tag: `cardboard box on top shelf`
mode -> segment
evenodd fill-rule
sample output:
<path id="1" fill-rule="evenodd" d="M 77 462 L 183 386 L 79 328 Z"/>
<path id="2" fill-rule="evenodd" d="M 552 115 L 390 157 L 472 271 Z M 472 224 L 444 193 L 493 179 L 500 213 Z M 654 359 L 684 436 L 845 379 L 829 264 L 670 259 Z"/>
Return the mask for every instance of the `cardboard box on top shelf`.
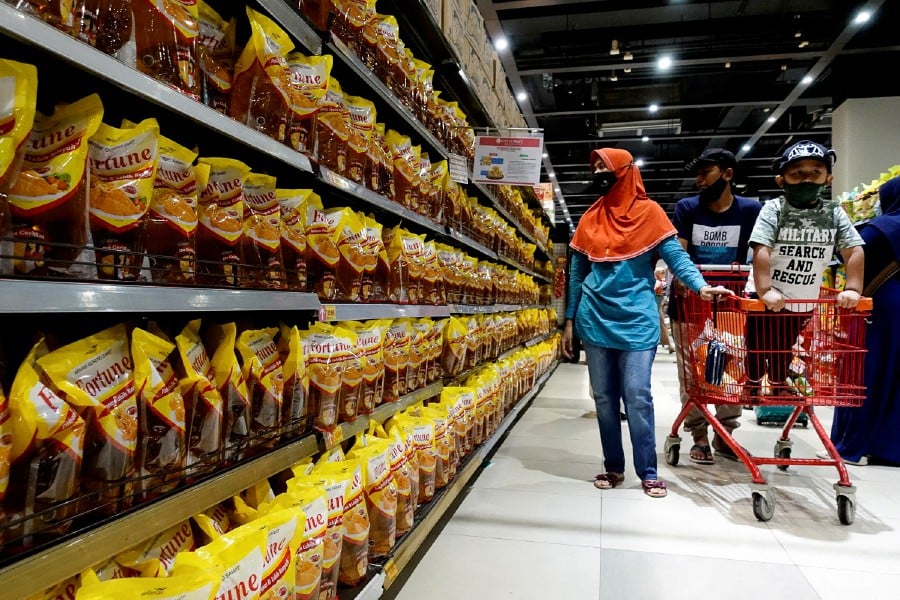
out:
<path id="1" fill-rule="evenodd" d="M 444 34 L 450 44 L 456 52 L 461 62 L 465 62 L 468 50 L 465 35 L 465 16 L 461 8 L 460 0 L 443 0 L 441 26 Z"/>
<path id="2" fill-rule="evenodd" d="M 506 88 L 506 74 L 502 63 L 496 51 L 491 51 L 490 68 L 492 83 L 493 88 Z"/>
<path id="3" fill-rule="evenodd" d="M 439 26 L 442 25 L 443 13 L 443 5 L 447 3 L 448 0 L 424 0 L 425 4 L 434 17 Z"/>
<path id="4" fill-rule="evenodd" d="M 466 31 L 469 36 L 480 42 L 486 35 L 484 21 L 483 17 L 475 1 L 471 0 L 462 0 L 467 13 L 466 18 Z"/>

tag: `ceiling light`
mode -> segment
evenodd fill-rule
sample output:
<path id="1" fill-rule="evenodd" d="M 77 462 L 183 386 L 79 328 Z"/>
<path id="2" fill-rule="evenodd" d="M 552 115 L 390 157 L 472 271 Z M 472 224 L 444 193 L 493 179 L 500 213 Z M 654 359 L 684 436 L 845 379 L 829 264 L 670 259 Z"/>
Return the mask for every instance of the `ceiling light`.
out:
<path id="1" fill-rule="evenodd" d="M 852 23 L 859 25 L 865 23 L 871 19 L 872 13 L 867 10 L 863 10 L 858 13 L 854 19 Z"/>
<path id="2" fill-rule="evenodd" d="M 548 158 L 548 153 L 544 152 L 542 155 L 542 158 Z"/>
<path id="3" fill-rule="evenodd" d="M 805 75 L 801 81 L 803 84 L 807 85 L 813 82 L 813 77 L 809 75 Z"/>
<path id="4" fill-rule="evenodd" d="M 610 49 L 609 54 L 612 56 L 618 55 L 620 52 L 618 42 L 617 40 L 612 40 Z"/>
<path id="5" fill-rule="evenodd" d="M 802 48 L 801 49 L 806 47 L 809 45 L 809 41 L 805 40 L 803 40 L 798 44 L 798 48 Z"/>
<path id="6" fill-rule="evenodd" d="M 632 61 L 633 59 L 634 58 L 632 53 L 630 52 L 626 52 L 623 56 L 623 60 L 628 61 Z"/>
<path id="7" fill-rule="evenodd" d="M 795 39 L 796 38 L 798 38 L 802 37 L 802 32 L 798 31 L 794 34 Z"/>
<path id="8" fill-rule="evenodd" d="M 731 62 L 726 62 L 724 66 L 725 66 L 726 70 L 727 69 L 731 68 Z"/>
<path id="9" fill-rule="evenodd" d="M 558 187 L 556 187 L 555 190 L 557 193 L 561 193 L 561 189 Z"/>
<path id="10" fill-rule="evenodd" d="M 772 116 L 770 116 L 767 120 L 768 123 L 774 123 L 777 121 L 776 117 Z"/>
<path id="11" fill-rule="evenodd" d="M 625 68 L 624 67 L 623 72 L 627 74 L 632 72 L 632 69 L 630 68 Z"/>
<path id="12" fill-rule="evenodd" d="M 673 58 L 669 55 L 662 55 L 657 61 L 656 65 L 658 70 L 663 71 L 667 71 L 672 68 L 673 62 Z"/>
<path id="13" fill-rule="evenodd" d="M 609 81 L 615 82 L 618 81 L 618 78 L 616 74 L 614 73 L 609 77 Z"/>
<path id="14" fill-rule="evenodd" d="M 494 42 L 494 46 L 497 51 L 501 51 L 506 49 L 509 45 L 508 39 L 504 36 L 499 36 Z"/>
<path id="15" fill-rule="evenodd" d="M 527 94 L 525 91 L 522 91 L 518 92 L 516 97 L 519 102 L 523 102 L 527 100 Z"/>
<path id="16" fill-rule="evenodd" d="M 655 103 L 652 103 L 648 108 L 650 113 L 656 113 L 659 109 L 659 105 Z"/>
<path id="17" fill-rule="evenodd" d="M 771 108 L 769 107 L 767 107 L 763 109 L 764 114 L 765 113 L 767 113 L 771 112 Z"/>
<path id="18" fill-rule="evenodd" d="M 548 178 L 554 179 L 556 177 L 554 172 L 550 172 L 548 176 L 550 177 Z"/>
<path id="19" fill-rule="evenodd" d="M 635 160 L 635 164 L 637 167 L 641 167 L 645 164 L 644 163 L 643 159 L 639 159 L 641 158 Z"/>
<path id="20" fill-rule="evenodd" d="M 752 148 L 749 144 L 745 144 L 742 146 L 742 150 L 745 152 L 749 152 Z"/>
<path id="21" fill-rule="evenodd" d="M 787 70 L 787 66 L 786 64 L 782 64 L 781 67 L 781 71 L 783 71 L 783 72 Z"/>
<path id="22" fill-rule="evenodd" d="M 642 136 L 642 138 L 641 138 L 643 142 L 648 142 L 650 138 L 649 137 L 649 136 L 644 135 L 646 136 Z"/>

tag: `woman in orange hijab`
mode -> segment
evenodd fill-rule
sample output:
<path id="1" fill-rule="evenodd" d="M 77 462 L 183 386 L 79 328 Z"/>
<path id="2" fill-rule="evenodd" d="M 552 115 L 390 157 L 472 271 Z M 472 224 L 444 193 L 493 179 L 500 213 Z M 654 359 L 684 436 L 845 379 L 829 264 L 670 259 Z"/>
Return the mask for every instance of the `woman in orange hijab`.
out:
<path id="1" fill-rule="evenodd" d="M 620 419 L 620 403 L 624 401 L 633 449 L 635 470 L 648 497 L 664 497 L 667 493 L 665 483 L 658 480 L 653 407 L 651 393 L 651 368 L 660 337 L 660 328 L 654 289 L 654 269 L 657 258 L 661 258 L 678 279 L 706 300 L 730 293 L 723 287 L 709 287 L 676 238 L 677 231 L 658 204 L 647 197 L 640 174 L 631 154 L 621 149 L 606 148 L 592 151 L 590 160 L 594 182 L 592 186 L 601 196 L 582 217 L 570 244 L 573 250 L 562 352 L 569 358 L 572 354 L 573 327 L 584 344 L 604 455 L 605 472 L 597 476 L 593 485 L 600 489 L 612 489 L 624 481 L 625 462 Z"/>

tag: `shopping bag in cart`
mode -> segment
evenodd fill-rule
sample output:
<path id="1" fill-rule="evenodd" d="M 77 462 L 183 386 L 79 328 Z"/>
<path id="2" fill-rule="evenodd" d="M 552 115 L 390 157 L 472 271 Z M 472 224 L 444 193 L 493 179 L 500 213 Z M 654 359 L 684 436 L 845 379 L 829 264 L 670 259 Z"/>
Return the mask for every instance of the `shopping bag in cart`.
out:
<path id="1" fill-rule="evenodd" d="M 727 345 L 718 339 L 718 297 L 713 302 L 713 315 L 712 319 L 713 329 L 713 338 L 707 342 L 707 349 L 704 375 L 706 383 L 716 386 L 722 386 L 727 356 Z"/>

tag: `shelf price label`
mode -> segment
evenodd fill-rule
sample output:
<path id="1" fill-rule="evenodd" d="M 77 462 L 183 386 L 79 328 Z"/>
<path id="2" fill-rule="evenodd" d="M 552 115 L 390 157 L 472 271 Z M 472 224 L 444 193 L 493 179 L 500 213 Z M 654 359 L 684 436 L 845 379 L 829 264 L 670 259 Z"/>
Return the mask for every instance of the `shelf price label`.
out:
<path id="1" fill-rule="evenodd" d="M 319 320 L 322 321 L 328 322 L 337 320 L 337 306 L 330 304 L 322 305 L 319 312 Z"/>
<path id="2" fill-rule="evenodd" d="M 332 448 L 344 441 L 344 435 L 343 428 L 339 426 L 332 430 L 323 432 L 323 439 L 326 451 Z"/>
<path id="3" fill-rule="evenodd" d="M 468 165 L 466 157 L 455 154 L 449 154 L 449 171 L 451 180 L 464 185 L 468 184 Z"/>

